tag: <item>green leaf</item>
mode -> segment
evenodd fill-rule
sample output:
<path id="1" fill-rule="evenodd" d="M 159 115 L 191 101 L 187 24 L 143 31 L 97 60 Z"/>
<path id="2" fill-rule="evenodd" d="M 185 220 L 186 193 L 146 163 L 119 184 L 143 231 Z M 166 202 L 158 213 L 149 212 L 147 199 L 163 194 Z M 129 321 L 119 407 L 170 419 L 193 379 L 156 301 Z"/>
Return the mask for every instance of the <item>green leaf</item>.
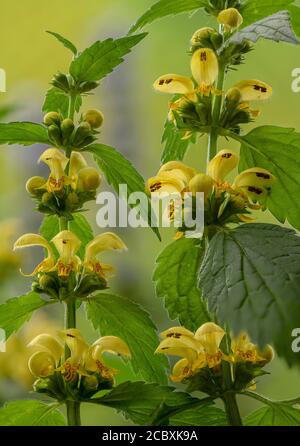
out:
<path id="1" fill-rule="evenodd" d="M 289 10 L 291 17 L 292 25 L 295 32 L 299 37 L 300 35 L 300 9 L 298 6 L 294 5 L 290 5 L 287 9 Z"/>
<path id="2" fill-rule="evenodd" d="M 266 17 L 276 13 L 283 10 L 286 10 L 289 5 L 295 1 L 293 0 L 247 0 L 243 6 L 241 12 L 243 16 L 244 21 L 242 26 L 244 27 L 249 25 Z"/>
<path id="3" fill-rule="evenodd" d="M 292 407 L 286 404 L 278 403 L 273 403 L 273 402 L 269 405 L 261 408 L 255 411 L 248 416 L 244 420 L 244 425 L 249 426 L 299 426 L 300 422 L 300 410 Z"/>
<path id="4" fill-rule="evenodd" d="M 93 231 L 91 227 L 85 217 L 81 214 L 73 214 L 73 219 L 69 223 L 70 230 L 81 240 L 81 246 L 78 252 L 79 257 L 83 259 L 85 251 L 85 246 L 94 238 Z M 45 217 L 40 228 L 40 234 L 44 237 L 50 242 L 55 235 L 60 231 L 59 226 L 59 218 L 55 215 Z"/>
<path id="5" fill-rule="evenodd" d="M 49 304 L 49 302 L 42 300 L 38 294 L 34 292 L 29 292 L 28 294 L 7 300 L 6 302 L 0 305 L 0 326 L 6 333 L 6 337 L 9 338 L 13 333 L 18 331 L 22 326 L 26 322 L 31 318 L 33 312 Z"/>
<path id="6" fill-rule="evenodd" d="M 182 140 L 182 133 L 178 131 L 175 127 L 173 123 L 167 120 L 165 124 L 164 132 L 162 138 L 162 142 L 165 146 L 162 154 L 161 161 L 163 164 L 169 161 L 176 160 L 182 161 L 184 158 L 190 143 L 190 140 Z"/>
<path id="7" fill-rule="evenodd" d="M 26 146 L 38 143 L 45 144 L 50 144 L 46 128 L 42 125 L 30 122 L 13 122 L 9 123 L 0 123 L 0 144 L 17 144 L 21 145 Z"/>
<path id="8" fill-rule="evenodd" d="M 227 420 L 225 412 L 219 408 L 218 408 L 213 405 L 206 405 L 191 409 L 182 411 L 175 415 L 170 418 L 170 424 L 173 426 L 227 426 Z"/>
<path id="9" fill-rule="evenodd" d="M 89 300 L 87 304 L 87 315 L 93 324 L 94 328 L 99 330 L 102 335 L 112 335 L 117 336 L 124 340 L 128 345 L 130 349 L 132 357 L 131 363 L 134 372 L 148 382 L 167 383 L 165 370 L 167 363 L 166 359 L 160 355 L 154 355 L 159 342 L 155 326 L 151 320 L 148 313 L 137 304 L 125 298 L 115 295 L 102 293 Z"/>
<path id="10" fill-rule="evenodd" d="M 182 238 L 172 243 L 165 248 L 157 259 L 157 263 L 153 278 L 156 284 L 156 292 L 157 296 L 164 299 L 167 310 L 171 319 L 179 319 L 180 323 L 187 328 L 193 331 L 197 330 L 201 325 L 209 320 L 206 304 L 202 300 L 200 291 L 197 287 L 197 279 L 200 266 L 203 255 L 203 251 L 201 247 L 201 241 L 193 238 Z"/>
<path id="11" fill-rule="evenodd" d="M 203 7 L 207 6 L 208 2 L 205 0 L 161 0 L 156 3 L 138 19 L 134 26 L 130 29 L 129 33 L 133 33 L 141 29 L 148 24 L 153 22 L 158 19 L 171 15 L 194 11 Z"/>
<path id="12" fill-rule="evenodd" d="M 127 197 L 121 197 L 126 198 L 131 194 L 135 192 L 145 192 L 145 185 L 144 180 L 132 164 L 121 154 L 113 148 L 103 144 L 94 144 L 87 147 L 85 150 L 93 153 L 95 160 L 105 176 L 108 182 L 119 195 L 119 185 L 127 184 Z M 139 207 L 143 220 L 146 221 L 151 222 L 151 209 L 149 201 L 146 209 L 142 202 Z M 153 226 L 152 229 L 160 240 L 160 236 L 157 228 Z M 133 204 L 132 207 L 136 207 Z"/>
<path id="13" fill-rule="evenodd" d="M 192 397 L 188 394 L 183 392 L 177 392 L 174 388 L 155 384 L 148 384 L 141 382 L 125 382 L 116 387 L 111 391 L 103 396 L 90 401 L 92 402 L 114 408 L 124 414 L 126 418 L 130 418 L 134 422 L 140 425 L 165 425 L 169 414 L 170 416 L 170 425 L 182 425 L 178 424 L 181 414 L 184 421 L 189 417 L 192 423 L 197 419 L 197 425 L 203 425 L 208 419 L 209 411 L 211 415 L 211 420 L 222 419 L 222 411 L 216 408 L 210 412 L 212 408 L 212 403 L 206 400 L 201 400 Z M 195 407 L 195 411 L 200 411 L 197 415 L 191 416 L 190 407 Z M 153 415 L 159 411 L 161 423 L 156 417 L 154 424 Z M 179 414 L 174 415 L 178 410 Z M 182 412 L 183 409 L 187 412 Z"/>
<path id="14" fill-rule="evenodd" d="M 115 40 L 110 38 L 103 41 L 97 41 L 90 47 L 86 49 L 73 60 L 70 66 L 70 73 L 78 83 L 89 81 L 99 81 L 112 71 L 117 66 L 123 62 L 123 57 L 131 51 L 131 48 L 138 44 L 147 34 L 143 33 L 138 35 L 125 37 Z"/>
<path id="15" fill-rule="evenodd" d="M 290 15 L 288 11 L 281 11 L 254 23 L 244 28 L 240 31 L 236 33 L 226 41 L 225 46 L 232 44 L 239 44 L 245 41 L 250 41 L 256 43 L 260 38 L 264 38 L 270 40 L 278 42 L 285 42 L 293 44 L 299 44 L 300 40 L 296 36 L 292 28 Z"/>
<path id="16" fill-rule="evenodd" d="M 55 87 L 52 87 L 47 91 L 44 103 L 42 109 L 44 113 L 55 111 L 61 113 L 64 118 L 68 117 L 69 103 L 69 97 L 61 90 Z M 82 100 L 81 96 L 77 96 L 75 106 L 76 113 L 77 111 L 78 113 L 82 104 Z"/>
<path id="17" fill-rule="evenodd" d="M 32 400 L 21 400 L 8 403 L 0 409 L 0 425 L 3 426 L 65 426 L 66 422 L 64 416 L 57 408 L 57 404 L 46 404 L 40 401 Z"/>
<path id="18" fill-rule="evenodd" d="M 45 31 L 48 33 L 53 36 L 68 49 L 76 56 L 77 54 L 77 49 L 74 44 L 67 39 L 61 35 L 55 32 L 49 31 Z"/>
<path id="19" fill-rule="evenodd" d="M 300 202 L 298 198 L 300 187 L 300 172 L 298 167 L 300 164 L 300 134 L 291 129 L 272 126 L 263 126 L 254 129 L 246 135 L 238 138 L 241 143 L 241 158 L 239 167 L 240 171 L 253 167 L 261 167 L 267 169 L 276 177 L 276 181 L 272 188 L 271 193 L 267 200 L 267 206 L 271 213 L 283 224 L 286 218 L 293 227 L 300 229 Z"/>
<path id="20" fill-rule="evenodd" d="M 217 314 L 218 320 L 228 323 L 235 333 L 246 330 L 252 339 L 262 347 L 268 343 L 273 344 L 279 355 L 284 357 L 289 364 L 296 363 L 300 360 L 299 354 L 293 353 L 291 346 L 292 339 L 291 335 L 292 329 L 300 326 L 300 301 L 299 296 L 300 274 L 300 239 L 293 230 L 287 229 L 276 225 L 258 224 L 246 224 L 232 230 L 223 230 L 216 234 L 211 240 L 200 270 L 200 283 L 202 287 L 203 295 L 208 301 L 209 309 Z"/>

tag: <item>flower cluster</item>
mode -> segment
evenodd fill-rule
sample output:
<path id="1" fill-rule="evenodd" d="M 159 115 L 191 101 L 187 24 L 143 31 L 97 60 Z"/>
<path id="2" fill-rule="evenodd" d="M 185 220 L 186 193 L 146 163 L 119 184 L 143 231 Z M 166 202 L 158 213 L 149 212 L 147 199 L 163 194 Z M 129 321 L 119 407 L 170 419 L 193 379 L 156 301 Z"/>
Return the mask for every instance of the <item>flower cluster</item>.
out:
<path id="1" fill-rule="evenodd" d="M 212 110 L 212 96 L 225 94 L 216 87 L 216 81 L 218 77 L 220 66 L 241 63 L 242 54 L 250 50 L 248 42 L 237 45 L 232 44 L 220 51 L 223 40 L 222 35 L 212 28 L 205 27 L 196 31 L 191 40 L 191 68 L 192 78 L 175 74 L 167 74 L 159 77 L 154 83 L 154 89 L 160 92 L 176 95 L 169 105 L 169 118 L 183 134 L 183 139 L 188 139 L 196 132 L 206 132 L 213 122 Z M 258 80 L 243 80 L 232 87 L 226 94 L 219 124 L 220 127 L 239 133 L 241 124 L 248 123 L 259 114 L 259 110 L 251 110 L 249 102 L 258 101 L 271 98 L 272 88 L 267 84 Z M 224 27 L 226 32 L 231 32 L 242 24 L 243 19 L 239 12 L 232 7 L 219 13 L 218 20 Z"/>
<path id="2" fill-rule="evenodd" d="M 183 197 L 186 192 L 190 192 L 195 197 L 198 192 L 202 192 L 204 196 L 205 222 L 206 226 L 215 225 L 223 225 L 230 222 L 236 222 L 234 223 L 253 221 L 247 214 L 253 209 L 264 209 L 266 200 L 270 193 L 271 187 L 276 178 L 267 170 L 260 168 L 250 168 L 240 173 L 234 180 L 232 184 L 226 181 L 226 177 L 237 167 L 239 160 L 238 156 L 232 151 L 228 150 L 222 150 L 209 162 L 207 174 L 202 173 L 198 173 L 192 168 L 179 161 L 172 161 L 165 164 L 160 168 L 156 176 L 149 179 L 147 183 L 147 192 L 153 194 L 162 195 L 179 195 Z M 169 213 L 171 219 L 176 213 L 173 208 Z"/>
<path id="3" fill-rule="evenodd" d="M 40 157 L 39 162 L 43 162 L 49 167 L 50 171 L 48 179 L 42 177 L 36 176 L 29 179 L 26 184 L 26 190 L 33 198 L 37 200 L 39 211 L 48 214 L 55 214 L 69 218 L 72 213 L 82 208 L 83 204 L 88 201 L 95 199 L 96 189 L 101 185 L 101 176 L 95 168 L 89 167 L 85 159 L 81 153 L 77 152 L 72 152 L 70 159 L 67 158 L 64 152 L 56 148 L 48 148 Z"/>
<path id="4" fill-rule="evenodd" d="M 237 337 L 232 339 L 230 352 L 224 352 L 221 347 L 222 341 L 226 335 L 225 331 L 219 326 L 211 322 L 204 324 L 194 333 L 183 327 L 173 327 L 161 333 L 162 340 L 155 352 L 181 357 L 182 359 L 175 363 L 172 372 L 171 379 L 175 382 L 179 382 L 184 381 L 202 372 L 210 372 L 216 376 L 220 373 L 222 362 L 224 361 L 235 366 L 233 371 L 237 372 L 239 370 L 237 366 L 245 363 L 259 368 L 263 367 L 272 360 L 274 355 L 272 347 L 268 345 L 262 351 L 254 344 L 250 341 L 249 337 L 246 333 L 242 333 Z M 252 379 L 249 379 L 252 386 Z"/>
<path id="5" fill-rule="evenodd" d="M 106 281 L 107 275 L 113 272 L 113 266 L 102 263 L 96 257 L 105 251 L 116 250 L 127 250 L 126 246 L 122 240 L 115 234 L 110 232 L 101 234 L 96 237 L 85 246 L 85 254 L 82 261 L 77 254 L 82 242 L 75 234 L 68 230 L 65 230 L 58 233 L 49 243 L 45 238 L 38 234 L 26 234 L 22 236 L 15 242 L 14 249 L 19 249 L 28 247 L 39 246 L 43 248 L 47 251 L 47 255 L 45 259 L 35 267 L 34 271 L 26 276 L 37 276 L 38 281 L 34 284 L 37 291 L 45 292 L 55 298 L 67 298 L 69 293 L 76 292 L 76 297 L 83 297 L 98 289 L 102 289 L 107 286 Z M 64 292 L 64 297 L 59 293 L 64 290 L 66 285 L 68 292 Z M 58 258 L 53 248 L 52 243 L 58 253 Z"/>
<path id="6" fill-rule="evenodd" d="M 130 358 L 130 352 L 126 343 L 120 338 L 113 336 L 105 336 L 98 339 L 90 346 L 85 340 L 78 329 L 68 329 L 60 332 L 57 337 L 47 334 L 40 334 L 31 341 L 28 346 L 32 351 L 28 364 L 31 374 L 38 379 L 35 383 L 35 390 L 48 393 L 52 396 L 63 398 L 63 392 L 60 387 L 61 379 L 77 393 L 83 396 L 90 396 L 101 389 L 111 387 L 114 383 L 114 378 L 117 371 L 109 367 L 105 364 L 104 355 L 106 352 L 121 356 L 125 358 Z M 69 353 L 66 357 L 62 357 L 66 346 Z"/>

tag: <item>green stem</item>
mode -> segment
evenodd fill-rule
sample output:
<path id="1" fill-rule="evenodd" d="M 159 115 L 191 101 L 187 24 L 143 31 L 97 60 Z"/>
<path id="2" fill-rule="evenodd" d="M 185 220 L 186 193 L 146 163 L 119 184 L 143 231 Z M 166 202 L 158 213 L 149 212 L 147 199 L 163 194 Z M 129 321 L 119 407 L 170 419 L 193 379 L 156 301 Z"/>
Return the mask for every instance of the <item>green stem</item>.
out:
<path id="1" fill-rule="evenodd" d="M 216 95 L 213 103 L 212 114 L 212 124 L 208 142 L 208 158 L 207 163 L 217 154 L 217 146 L 218 134 L 219 122 L 222 104 L 222 95 Z M 225 74 L 225 70 L 226 68 L 224 64 L 220 63 L 219 68 L 219 73 L 216 87 L 219 91 L 223 90 Z"/>
<path id="2" fill-rule="evenodd" d="M 66 402 L 67 408 L 67 415 L 68 425 L 71 426 L 81 426 L 80 407 L 80 403 L 75 401 L 74 401 L 71 400 Z"/>
<path id="3" fill-rule="evenodd" d="M 74 119 L 75 109 L 77 97 L 77 93 L 70 93 L 69 102 L 68 118 L 73 120 Z"/>
<path id="4" fill-rule="evenodd" d="M 226 413 L 229 425 L 232 426 L 242 426 L 242 422 L 238 406 L 236 399 L 236 395 L 234 391 L 227 391 L 222 395 L 222 399 L 224 403 Z"/>
<path id="5" fill-rule="evenodd" d="M 275 401 L 256 393 L 257 392 L 247 391 L 242 391 L 244 392 L 240 392 L 240 394 L 246 396 L 250 397 L 254 399 L 268 405 L 277 404 L 284 404 L 293 405 L 300 404 L 300 397 L 297 397 L 292 399 Z"/>

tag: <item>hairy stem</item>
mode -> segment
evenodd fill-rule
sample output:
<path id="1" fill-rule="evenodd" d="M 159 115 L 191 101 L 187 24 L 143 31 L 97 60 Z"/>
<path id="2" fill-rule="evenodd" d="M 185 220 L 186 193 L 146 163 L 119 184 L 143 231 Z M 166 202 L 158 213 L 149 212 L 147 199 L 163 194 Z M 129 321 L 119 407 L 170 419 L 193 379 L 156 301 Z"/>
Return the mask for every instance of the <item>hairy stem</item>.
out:
<path id="1" fill-rule="evenodd" d="M 275 403 L 280 404 L 284 404 L 293 405 L 300 404 L 300 397 L 297 397 L 292 399 L 276 401 L 270 399 L 255 392 L 249 391 L 244 391 L 239 393 L 242 395 L 247 396 L 257 400 L 267 405 L 271 405 Z"/>
<path id="2" fill-rule="evenodd" d="M 212 114 L 212 123 L 211 130 L 209 134 L 208 145 L 208 156 L 207 163 L 216 155 L 217 151 L 218 129 L 221 110 L 222 104 L 222 94 L 218 93 L 220 94 L 216 95 L 213 103 Z M 219 68 L 219 73 L 216 87 L 220 92 L 223 90 L 225 74 L 225 70 L 226 68 L 224 64 L 220 63 Z"/>
<path id="3" fill-rule="evenodd" d="M 75 401 L 70 400 L 69 402 L 68 400 L 66 404 L 67 408 L 67 415 L 68 425 L 71 426 L 81 426 L 80 407 L 80 403 Z"/>

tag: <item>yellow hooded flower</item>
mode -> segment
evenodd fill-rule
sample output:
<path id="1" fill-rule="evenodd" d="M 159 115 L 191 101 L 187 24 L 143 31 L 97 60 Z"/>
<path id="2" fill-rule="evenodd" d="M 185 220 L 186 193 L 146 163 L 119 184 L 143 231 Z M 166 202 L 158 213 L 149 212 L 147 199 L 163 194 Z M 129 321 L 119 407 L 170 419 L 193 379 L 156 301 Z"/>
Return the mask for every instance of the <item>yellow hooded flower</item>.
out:
<path id="1" fill-rule="evenodd" d="M 105 279 L 106 274 L 113 271 L 113 266 L 101 263 L 97 260 L 97 256 L 102 253 L 106 251 L 117 250 L 127 250 L 127 248 L 123 241 L 115 234 L 110 232 L 106 232 L 108 233 L 101 234 L 96 237 L 90 242 L 87 245 L 85 250 L 84 267 L 87 271 L 95 273 L 99 275 L 100 277 Z"/>
<path id="2" fill-rule="evenodd" d="M 212 91 L 213 84 L 214 84 L 218 76 L 219 66 L 217 57 L 215 53 L 212 49 L 208 48 L 202 48 L 195 51 L 192 56 L 191 65 L 191 69 L 193 77 L 198 85 L 197 90 L 201 93 L 207 95 Z"/>
<path id="3" fill-rule="evenodd" d="M 213 189 L 214 183 L 214 181 L 212 177 L 208 175 L 199 173 L 192 178 L 189 183 L 189 189 L 191 193 L 195 196 L 197 192 L 203 192 L 204 194 L 204 200 L 207 200 L 211 194 Z"/>
<path id="4" fill-rule="evenodd" d="M 71 355 L 60 369 L 66 381 L 72 381 L 76 376 L 78 374 L 82 376 L 87 376 L 91 373 L 97 372 L 105 379 L 114 380 L 115 370 L 107 367 L 104 362 L 103 355 L 106 351 L 107 352 L 126 357 L 130 357 L 130 352 L 126 343 L 118 337 L 112 336 L 105 336 L 100 338 L 90 346 L 86 342 L 78 329 L 68 329 L 61 332 L 60 335 L 70 349 Z"/>
<path id="5" fill-rule="evenodd" d="M 49 166 L 50 170 L 50 174 L 49 178 L 47 182 L 47 188 L 48 192 L 53 192 L 61 190 L 66 182 L 67 178 L 65 174 L 65 169 L 69 161 L 63 152 L 55 148 L 50 148 L 43 152 L 43 153 L 39 159 L 39 162 L 43 162 Z"/>
<path id="6" fill-rule="evenodd" d="M 206 361 L 209 368 L 214 368 L 220 364 L 224 355 L 220 349 L 220 345 L 222 340 L 225 335 L 225 331 L 220 327 L 214 323 L 209 322 L 204 324 L 196 331 L 195 335 L 195 339 L 199 341 L 203 348 L 206 356 Z"/>
<path id="7" fill-rule="evenodd" d="M 265 364 L 272 361 L 274 357 L 274 351 L 270 345 L 266 345 L 263 351 L 259 350 L 256 345 L 251 342 L 249 337 L 246 332 L 241 332 L 237 337 L 232 340 L 231 347 L 233 354 L 233 362 L 244 362 L 261 363 Z"/>
<path id="8" fill-rule="evenodd" d="M 193 333 L 183 327 L 173 327 L 160 334 L 163 339 L 154 353 L 160 353 L 174 356 L 178 356 L 184 358 L 175 363 L 173 368 L 171 378 L 175 382 L 179 382 L 191 376 L 203 367 L 206 366 L 205 356 L 201 345 L 194 337 Z"/>
<path id="9" fill-rule="evenodd" d="M 193 177 L 196 173 L 196 171 L 183 163 L 178 161 L 170 161 L 163 165 L 159 170 L 156 176 L 151 178 L 148 180 L 146 188 L 149 193 L 170 194 L 176 194 L 184 192 L 188 186 L 189 182 Z"/>
<path id="10" fill-rule="evenodd" d="M 271 186 L 275 183 L 275 177 L 268 171 L 265 169 L 256 167 L 245 170 L 237 176 L 233 184 L 233 189 L 242 191 L 251 201 L 256 202 L 266 198 L 269 195 Z"/>
<path id="11" fill-rule="evenodd" d="M 45 248 L 47 251 L 47 257 L 39 264 L 36 267 L 32 273 L 27 275 L 23 275 L 30 277 L 35 275 L 41 272 L 47 272 L 53 269 L 55 265 L 55 258 L 50 245 L 46 239 L 40 235 L 36 234 L 29 233 L 22 236 L 15 242 L 14 246 L 14 250 L 29 247 L 39 246 Z"/>
<path id="12" fill-rule="evenodd" d="M 243 80 L 236 84 L 233 88 L 237 88 L 240 92 L 241 96 L 241 102 L 257 101 L 269 99 L 272 95 L 272 87 L 265 83 L 261 81 L 257 80 Z"/>
<path id="13" fill-rule="evenodd" d="M 217 18 L 219 24 L 224 25 L 225 32 L 229 32 L 234 30 L 239 27 L 240 27 L 243 22 L 243 18 L 242 16 L 236 8 L 227 8 L 229 9 L 222 10 L 219 14 Z"/>
<path id="14" fill-rule="evenodd" d="M 219 69 L 217 56 L 214 51 L 209 48 L 202 48 L 195 51 L 192 56 L 191 63 L 191 70 L 193 77 L 197 84 L 196 89 L 193 80 L 185 76 L 174 74 L 167 74 L 159 77 L 153 84 L 154 89 L 160 92 L 171 94 L 182 94 L 185 99 L 193 102 L 197 102 L 197 92 L 207 95 L 213 90 L 213 85 L 217 78 Z M 183 104 L 179 99 L 179 103 L 176 100 L 174 109 L 179 109 Z M 172 111 L 172 104 L 170 108 Z"/>
<path id="15" fill-rule="evenodd" d="M 30 356 L 28 364 L 29 369 L 33 376 L 41 377 L 45 377 L 53 374 L 59 363 L 63 353 L 63 347 L 61 343 L 54 336 L 47 334 L 40 334 L 31 341 L 27 346 L 36 350 L 34 354 Z"/>
<path id="16" fill-rule="evenodd" d="M 62 277 L 68 277 L 72 271 L 77 272 L 81 264 L 81 260 L 76 254 L 80 247 L 81 243 L 77 236 L 70 231 L 64 230 L 59 233 L 51 240 L 59 253 L 59 258 L 56 264 L 54 269 L 58 270 L 58 275 Z"/>
<path id="17" fill-rule="evenodd" d="M 233 151 L 229 150 L 222 150 L 208 163 L 208 175 L 212 177 L 214 181 L 218 183 L 222 183 L 227 175 L 236 168 L 239 162 L 239 158 Z"/>

